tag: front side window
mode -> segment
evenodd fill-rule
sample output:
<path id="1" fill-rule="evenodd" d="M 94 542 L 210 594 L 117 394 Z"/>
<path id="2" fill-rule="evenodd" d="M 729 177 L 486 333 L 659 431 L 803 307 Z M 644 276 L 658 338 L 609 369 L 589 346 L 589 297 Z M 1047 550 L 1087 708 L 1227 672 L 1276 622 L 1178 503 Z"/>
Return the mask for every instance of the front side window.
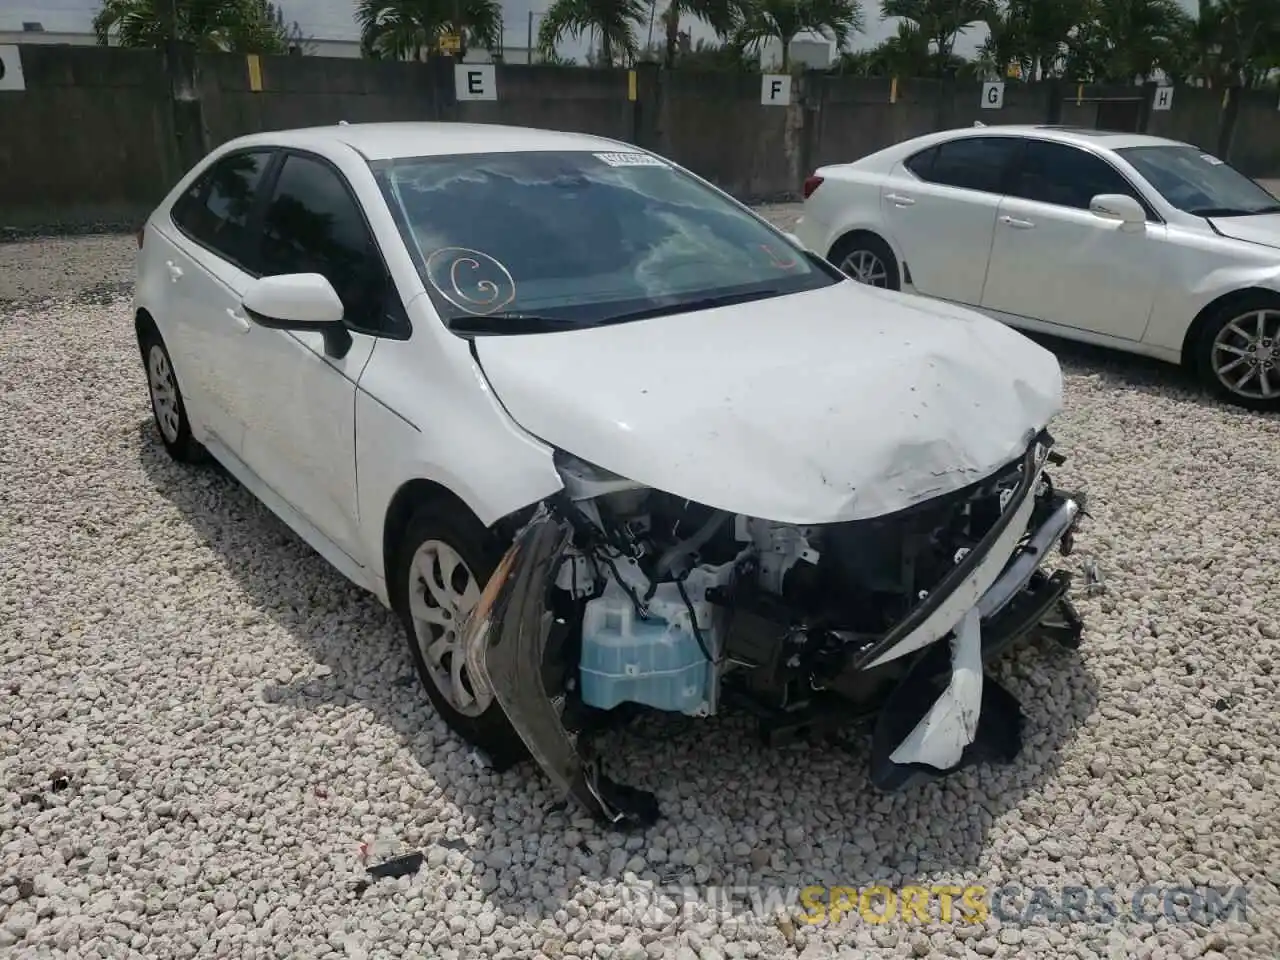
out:
<path id="1" fill-rule="evenodd" d="M 1029 139 L 1009 185 L 1008 193 L 1019 198 L 1083 210 L 1088 210 L 1093 197 L 1102 194 L 1121 194 L 1131 197 L 1146 206 L 1145 201 L 1125 178 L 1109 163 L 1095 155 L 1070 145 Z"/>
<path id="2" fill-rule="evenodd" d="M 174 204 L 172 217 L 181 229 L 199 243 L 240 265 L 250 264 L 254 245 L 248 227 L 261 179 L 271 157 L 271 151 L 233 153 L 217 161 L 182 194 Z"/>
<path id="3" fill-rule="evenodd" d="M 1256 183 L 1225 162 L 1192 146 L 1182 145 L 1158 145 L 1117 149 L 1116 153 L 1125 159 L 1174 207 L 1197 216 L 1242 216 L 1280 212 L 1280 205 L 1276 198 Z"/>
<path id="4" fill-rule="evenodd" d="M 645 153 L 521 152 L 419 157 L 374 164 L 375 172 L 437 309 L 451 329 L 476 333 L 528 332 L 598 325 L 789 294 L 839 282 L 840 276 L 797 248 L 778 233 L 684 173 Z"/>
<path id="5" fill-rule="evenodd" d="M 1004 174 L 1020 146 L 1020 140 L 1010 137 L 963 137 L 939 145 L 925 173 L 916 172 L 927 180 L 937 184 L 997 194 L 1003 193 Z"/>
<path id="6" fill-rule="evenodd" d="M 285 160 L 263 217 L 260 257 L 263 274 L 320 273 L 331 283 L 343 303 L 345 319 L 358 328 L 376 329 L 383 324 L 382 315 L 390 287 L 385 269 L 372 236 L 357 203 L 338 173 L 322 161 L 291 153 Z"/>

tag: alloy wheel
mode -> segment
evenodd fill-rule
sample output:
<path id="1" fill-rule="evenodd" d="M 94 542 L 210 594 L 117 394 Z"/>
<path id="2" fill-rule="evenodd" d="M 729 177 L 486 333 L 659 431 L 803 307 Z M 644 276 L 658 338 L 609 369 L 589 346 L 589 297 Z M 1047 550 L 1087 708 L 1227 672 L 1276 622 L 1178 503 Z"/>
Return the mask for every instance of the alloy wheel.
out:
<path id="1" fill-rule="evenodd" d="M 839 269 L 855 281 L 876 287 L 887 288 L 889 284 L 888 270 L 882 260 L 873 252 L 864 248 L 850 252 L 840 263 Z"/>
<path id="2" fill-rule="evenodd" d="M 1272 400 L 1280 398 L 1280 309 L 1259 309 L 1236 317 L 1223 326 L 1214 339 L 1211 352 L 1212 369 L 1223 386 L 1236 395 L 1254 400 Z"/>
<path id="3" fill-rule="evenodd" d="M 167 355 L 159 344 L 153 344 L 150 348 L 148 356 L 148 367 L 150 392 L 157 423 L 165 439 L 170 443 L 177 443 L 181 424 L 179 408 L 177 387 Z"/>
<path id="4" fill-rule="evenodd" d="M 480 595 L 480 587 L 473 573 L 454 548 L 441 540 L 426 540 L 415 552 L 411 565 L 409 583 L 409 605 L 416 638 L 428 673 L 441 694 L 458 713 L 470 717 L 481 716 L 490 705 L 491 696 L 478 695 L 469 675 L 462 645 L 462 627 Z"/>

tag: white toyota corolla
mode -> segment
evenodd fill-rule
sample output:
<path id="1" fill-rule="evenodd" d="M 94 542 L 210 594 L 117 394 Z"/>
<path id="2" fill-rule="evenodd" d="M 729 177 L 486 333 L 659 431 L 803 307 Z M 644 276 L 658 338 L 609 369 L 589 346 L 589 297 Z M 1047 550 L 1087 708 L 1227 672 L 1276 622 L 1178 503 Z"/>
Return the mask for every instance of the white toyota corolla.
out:
<path id="1" fill-rule="evenodd" d="M 610 823 L 646 822 L 658 814 L 652 796 L 606 777 L 590 734 L 638 706 L 704 717 L 731 702 L 756 712 L 769 735 L 871 721 L 873 782 L 885 789 L 1018 751 L 1021 715 L 1016 701 L 983 672 L 983 663 L 1029 632 L 1079 643 L 1066 574 L 1040 569 L 1056 544 L 1068 552 L 1082 503 L 1053 489 L 1044 468 L 1059 457 L 1045 428 L 1061 407 L 1061 375 L 1054 356 L 1006 326 L 973 312 L 855 283 L 714 187 L 665 159 L 625 144 L 583 135 L 486 125 L 358 124 L 253 135 L 221 145 L 177 184 L 140 233 L 135 326 L 161 440 L 178 461 L 209 453 L 338 569 L 397 613 L 424 688 L 448 724 L 502 766 L 531 756 L 564 792 Z"/>
<path id="2" fill-rule="evenodd" d="M 948 130 L 907 140 L 853 162 L 824 166 L 806 181 L 804 215 L 795 232 L 804 243 L 865 284 L 911 291 L 974 308 L 1017 327 L 1149 356 L 1189 368 L 1221 399 L 1255 410 L 1280 410 L 1280 201 L 1225 162 L 1192 145 L 1150 136 L 1065 127 L 1009 125 Z"/>

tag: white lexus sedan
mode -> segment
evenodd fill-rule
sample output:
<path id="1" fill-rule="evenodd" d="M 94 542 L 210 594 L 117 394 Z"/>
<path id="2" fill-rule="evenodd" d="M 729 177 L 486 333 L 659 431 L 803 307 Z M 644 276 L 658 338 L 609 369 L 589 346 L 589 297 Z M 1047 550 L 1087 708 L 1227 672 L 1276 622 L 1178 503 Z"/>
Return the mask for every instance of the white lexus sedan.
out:
<path id="1" fill-rule="evenodd" d="M 1280 201 L 1225 162 L 1189 144 L 1149 136 L 1065 127 L 1012 125 L 955 129 L 910 139 L 853 162 L 820 167 L 806 182 L 803 219 L 795 231 L 802 242 L 866 284 L 914 292 L 974 308 L 1016 327 L 1146 355 L 1187 367 L 1222 399 L 1255 410 L 1280 410 Z"/>
<path id="2" fill-rule="evenodd" d="M 134 322 L 160 440 L 179 462 L 210 454 L 333 565 L 396 612 L 424 689 L 450 727 L 502 767 L 529 758 L 591 814 L 616 825 L 653 821 L 655 798 L 605 775 L 592 733 L 640 707 L 704 717 L 731 703 L 754 712 L 769 737 L 871 721 L 873 781 L 884 790 L 1018 753 L 1021 710 L 982 665 L 1029 633 L 1075 646 L 1081 634 L 1064 571 L 1045 571 L 1055 546 L 1069 552 L 1083 501 L 1053 487 L 1045 468 L 1061 459 L 1046 428 L 1062 406 L 1062 375 L 1052 354 L 994 319 L 928 299 L 859 285 L 709 184 L 657 155 L 597 137 L 493 125 L 357 124 L 252 135 L 221 145 L 174 186 L 140 233 Z"/>

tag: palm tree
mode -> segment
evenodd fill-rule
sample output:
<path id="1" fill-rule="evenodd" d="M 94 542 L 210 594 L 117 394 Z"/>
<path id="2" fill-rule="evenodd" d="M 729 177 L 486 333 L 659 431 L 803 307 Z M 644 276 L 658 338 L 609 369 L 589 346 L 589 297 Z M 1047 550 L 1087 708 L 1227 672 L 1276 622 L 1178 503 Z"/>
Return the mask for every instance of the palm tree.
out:
<path id="1" fill-rule="evenodd" d="M 664 65 L 668 68 L 674 66 L 680 39 L 680 23 L 683 16 L 692 16 L 708 24 L 722 41 L 735 31 L 745 18 L 744 3 L 740 0 L 669 0 L 661 18 L 665 31 Z"/>
<path id="2" fill-rule="evenodd" d="M 174 0 L 172 34 L 165 14 L 166 0 L 105 0 L 94 18 L 93 27 L 99 44 L 107 45 L 113 36 L 122 47 L 160 47 L 171 39 L 194 44 L 199 50 L 273 54 L 287 52 L 292 38 L 278 9 L 266 0 Z"/>
<path id="3" fill-rule="evenodd" d="M 1165 63 L 1173 63 L 1176 59 L 1179 41 L 1186 35 L 1189 17 L 1176 0 L 1087 0 L 1083 17 L 1073 36 L 1068 39 L 1068 71 L 1074 79 L 1108 83 L 1129 83 L 1150 78 Z"/>
<path id="4" fill-rule="evenodd" d="M 367 57 L 422 60 L 425 52 L 436 49 L 445 34 L 456 34 L 461 42 L 460 57 L 469 47 L 479 46 L 491 49 L 496 48 L 501 30 L 501 0 L 359 0 L 354 17 L 360 30 L 362 52 Z"/>
<path id="5" fill-rule="evenodd" d="M 975 22 L 986 22 L 992 17 L 993 0 L 881 0 L 881 19 L 899 17 L 914 23 L 924 37 L 934 45 L 937 72 L 941 73 L 951 61 L 952 52 L 957 36 Z"/>
<path id="6" fill-rule="evenodd" d="M 864 20 L 859 0 L 755 0 L 747 12 L 743 22 L 737 31 L 737 43 L 744 49 L 757 49 L 765 42 L 775 39 L 782 44 L 782 70 L 790 70 L 790 44 L 799 33 L 812 32 L 834 42 L 837 50 L 841 50 L 853 34 L 864 30 Z"/>
<path id="7" fill-rule="evenodd" d="M 621 53 L 625 61 L 634 59 L 638 51 L 637 25 L 646 18 L 648 10 L 644 0 L 553 0 L 543 16 L 539 30 L 538 43 L 544 56 L 553 52 L 558 43 L 567 38 L 579 39 L 585 34 L 600 38 L 600 61 L 605 67 L 614 65 L 615 53 Z"/>

